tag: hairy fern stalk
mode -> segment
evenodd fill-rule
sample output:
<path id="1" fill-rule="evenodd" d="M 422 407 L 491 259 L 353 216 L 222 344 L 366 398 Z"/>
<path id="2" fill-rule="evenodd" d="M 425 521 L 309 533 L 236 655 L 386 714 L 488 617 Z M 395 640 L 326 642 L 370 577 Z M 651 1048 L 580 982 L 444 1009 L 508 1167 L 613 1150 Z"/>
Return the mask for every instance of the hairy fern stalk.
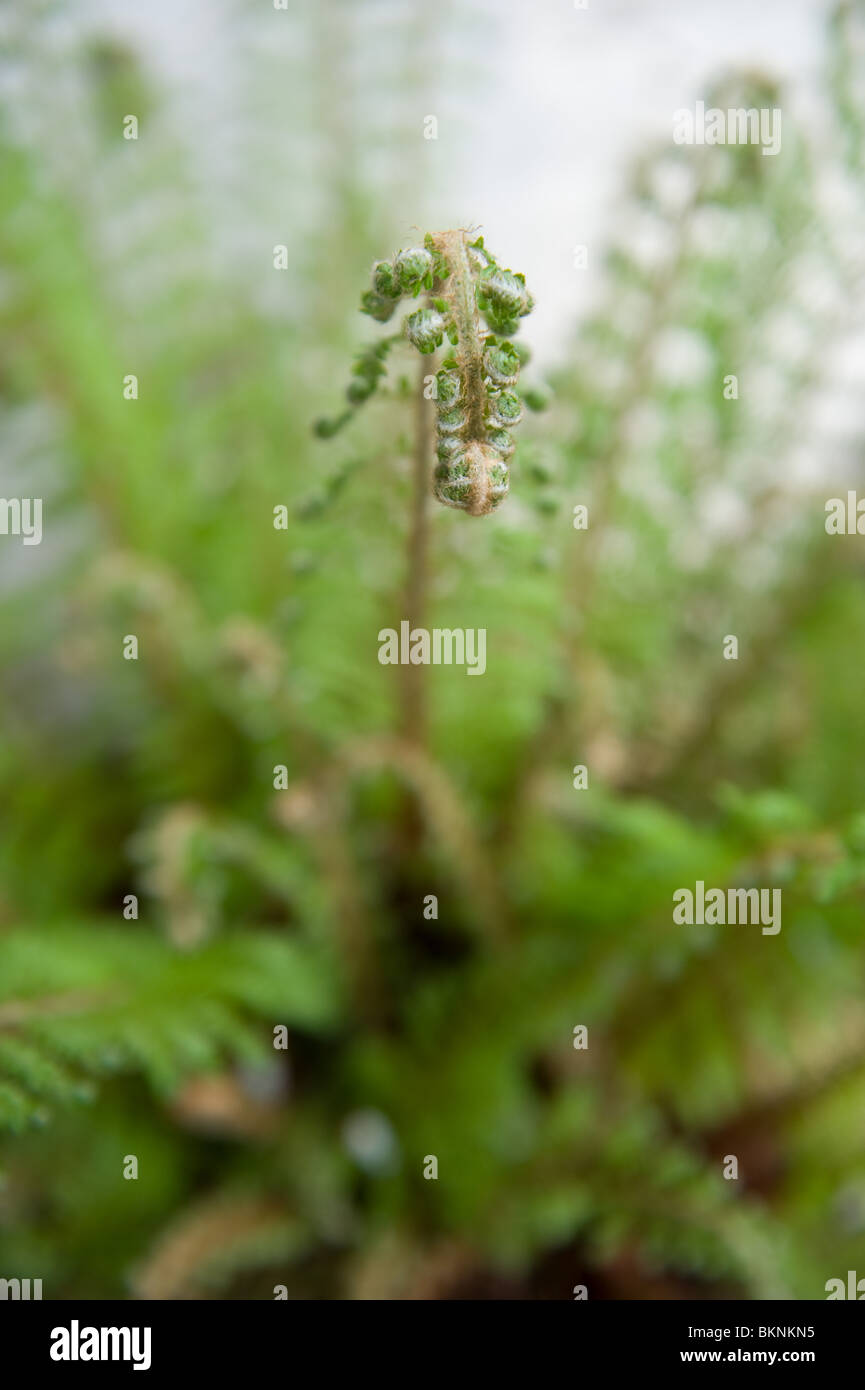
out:
<path id="1" fill-rule="evenodd" d="M 522 275 L 500 267 L 479 237 L 473 241 L 464 229 L 427 234 L 422 245 L 402 250 L 391 260 L 374 263 L 371 288 L 362 295 L 361 310 L 380 322 L 389 322 L 402 298 L 426 295 L 426 304 L 405 317 L 402 333 L 421 354 L 433 354 L 447 341 L 451 349 L 432 380 L 436 409 L 437 441 L 433 493 L 441 503 L 479 517 L 495 510 L 509 493 L 509 463 L 515 447 L 510 431 L 523 418 L 523 403 L 514 389 L 528 352 L 510 341 L 534 303 Z M 347 393 L 349 408 L 337 418 L 318 422 L 317 432 L 329 437 L 351 418 L 354 410 L 374 394 L 385 374 L 387 353 L 402 334 L 381 341 L 358 357 Z"/>

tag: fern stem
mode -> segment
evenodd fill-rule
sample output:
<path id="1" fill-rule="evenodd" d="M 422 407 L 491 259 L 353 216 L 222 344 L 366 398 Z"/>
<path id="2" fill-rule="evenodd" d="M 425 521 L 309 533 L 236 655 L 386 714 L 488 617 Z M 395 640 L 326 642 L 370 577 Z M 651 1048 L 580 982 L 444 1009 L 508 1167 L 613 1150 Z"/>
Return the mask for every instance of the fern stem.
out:
<path id="1" fill-rule="evenodd" d="M 429 832 L 453 864 L 471 908 L 479 937 L 490 945 L 501 945 L 508 933 L 508 924 L 496 877 L 483 846 L 476 836 L 469 812 L 444 769 L 423 750 L 412 744 L 397 740 L 373 738 L 351 748 L 343 758 L 347 775 L 388 770 L 398 775 L 409 789 Z"/>
<path id="2" fill-rule="evenodd" d="M 424 395 L 426 361 L 421 357 L 414 403 L 414 437 L 411 510 L 406 555 L 405 615 L 412 628 L 424 626 L 427 596 L 429 541 L 428 502 L 430 466 L 430 423 L 427 400 Z M 402 675 L 400 696 L 401 704 L 399 723 L 401 735 L 407 741 L 419 747 L 425 746 L 427 727 L 426 692 L 426 666 L 408 664 L 400 668 Z"/>
<path id="3" fill-rule="evenodd" d="M 467 254 L 465 233 L 459 230 L 441 233 L 435 239 L 436 249 L 442 253 L 450 268 L 450 274 L 440 287 L 441 294 L 449 304 L 458 335 L 457 357 L 464 394 L 463 402 L 466 412 L 465 436 L 468 441 L 481 443 L 485 440 L 486 430 L 484 417 L 486 402 L 484 386 L 483 344 L 475 296 L 475 286 Z"/>

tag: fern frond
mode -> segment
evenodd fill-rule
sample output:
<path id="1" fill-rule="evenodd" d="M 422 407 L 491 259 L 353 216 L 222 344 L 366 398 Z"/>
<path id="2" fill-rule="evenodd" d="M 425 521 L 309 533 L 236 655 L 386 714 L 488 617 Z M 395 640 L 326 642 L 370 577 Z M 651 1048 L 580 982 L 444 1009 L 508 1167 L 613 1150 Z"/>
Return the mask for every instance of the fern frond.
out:
<path id="1" fill-rule="evenodd" d="M 8 1125 L 17 1127 L 43 1113 L 45 1103 L 59 1104 L 88 1096 L 87 1079 L 120 1072 L 140 1072 L 160 1095 L 170 1094 L 185 1076 L 218 1067 L 226 1057 L 257 1059 L 264 1055 L 265 1041 L 257 1019 L 315 1032 L 331 1027 L 338 1014 L 338 993 L 330 963 L 321 953 L 300 942 L 256 932 L 220 939 L 198 952 L 180 954 L 152 935 L 98 923 L 55 926 L 9 932 L 0 941 L 5 967 L 0 989 L 0 1077 L 6 1078 L 0 1103 Z"/>

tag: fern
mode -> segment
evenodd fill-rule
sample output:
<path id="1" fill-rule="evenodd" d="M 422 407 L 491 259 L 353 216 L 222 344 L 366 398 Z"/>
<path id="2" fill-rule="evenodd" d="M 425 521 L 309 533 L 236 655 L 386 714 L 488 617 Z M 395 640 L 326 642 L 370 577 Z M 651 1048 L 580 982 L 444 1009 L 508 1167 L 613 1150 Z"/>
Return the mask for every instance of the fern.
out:
<path id="1" fill-rule="evenodd" d="M 314 1032 L 331 1029 L 337 1017 L 338 996 L 332 968 L 321 954 L 297 942 L 256 933 L 212 943 L 194 954 L 179 954 L 151 935 L 94 923 L 57 925 L 6 933 L 3 938 L 4 974 L 0 992 L 0 1061 L 2 1122 L 12 1130 L 46 1118 L 49 1107 L 93 1097 L 89 1079 L 138 1070 L 161 1096 L 171 1095 L 184 1076 L 219 1067 L 228 1059 L 261 1059 L 268 1042 L 256 1019 L 275 1019 L 291 1027 Z"/>

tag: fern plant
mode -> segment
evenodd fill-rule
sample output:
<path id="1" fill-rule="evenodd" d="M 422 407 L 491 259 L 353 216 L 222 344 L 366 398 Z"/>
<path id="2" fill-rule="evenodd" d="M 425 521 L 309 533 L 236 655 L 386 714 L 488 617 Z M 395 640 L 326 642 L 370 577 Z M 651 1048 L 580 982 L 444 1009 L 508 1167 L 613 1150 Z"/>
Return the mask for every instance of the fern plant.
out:
<path id="1" fill-rule="evenodd" d="M 55 1105 L 94 1098 L 93 1080 L 139 1070 L 162 1095 L 170 1095 L 185 1076 L 206 1071 L 231 1060 L 260 1061 L 266 1054 L 254 1019 L 278 1017 L 286 1025 L 326 1031 L 337 1017 L 338 991 L 326 959 L 296 943 L 263 936 L 217 942 L 193 954 L 176 952 L 147 934 L 131 940 L 128 933 L 82 922 L 43 929 L 35 940 L 29 932 L 7 932 L 3 939 L 4 972 L 0 992 L 0 1125 L 19 1131 L 32 1121 L 45 1123 Z"/>

